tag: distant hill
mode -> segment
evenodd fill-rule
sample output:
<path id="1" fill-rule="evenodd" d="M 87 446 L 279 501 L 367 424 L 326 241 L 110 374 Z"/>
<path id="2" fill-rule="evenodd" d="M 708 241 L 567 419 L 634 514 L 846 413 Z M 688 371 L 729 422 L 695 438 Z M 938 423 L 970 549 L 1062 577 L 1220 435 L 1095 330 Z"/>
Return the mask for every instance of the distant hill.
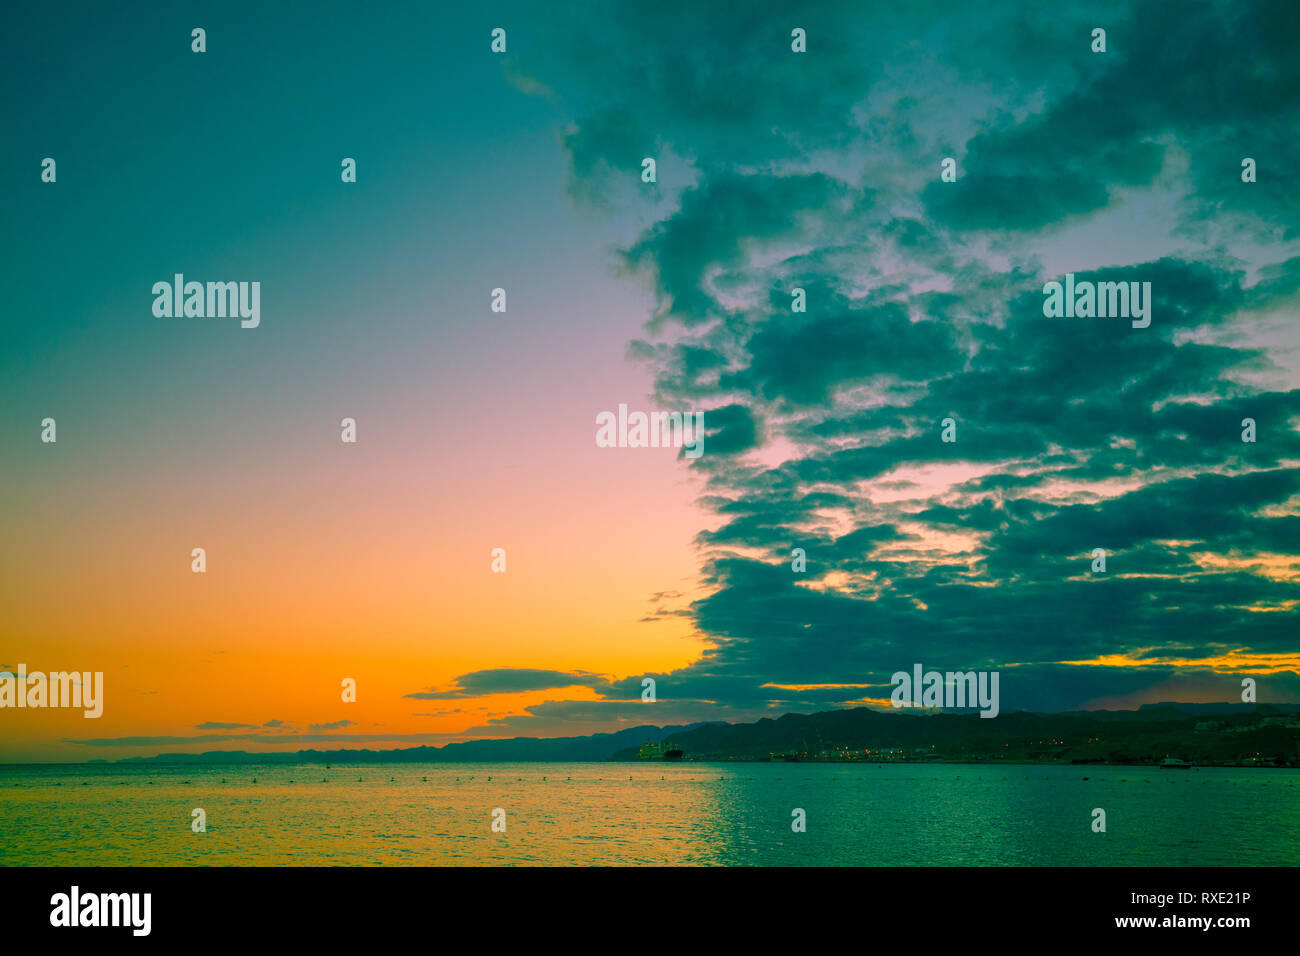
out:
<path id="1" fill-rule="evenodd" d="M 1170 756 L 1205 765 L 1300 765 L 1300 705 L 1188 704 L 1173 702 L 1146 706 L 1134 711 L 1084 711 L 1054 714 L 1004 713 L 990 720 L 975 713 L 886 711 L 860 707 L 734 724 L 716 722 L 664 727 L 645 726 L 581 737 L 488 739 L 390 750 L 346 749 L 267 753 L 213 751 L 200 754 L 173 753 L 131 758 L 119 762 L 186 763 L 298 763 L 345 764 L 392 762 L 571 762 L 639 759 L 644 744 L 671 744 L 659 750 L 681 750 L 685 760 L 736 761 L 798 760 L 1004 762 L 1151 764 Z"/>
<path id="2" fill-rule="evenodd" d="M 1243 705 L 1228 712 L 1189 712 L 1183 704 L 1166 704 L 1147 709 L 1123 712 L 1079 712 L 1058 714 L 1004 713 L 990 720 L 973 713 L 884 712 L 863 707 L 812 714 L 790 714 L 749 724 L 714 724 L 671 735 L 671 744 L 689 760 L 851 760 L 869 762 L 941 760 L 963 762 L 1157 763 L 1169 756 L 1201 764 L 1254 765 L 1300 765 L 1300 706 Z M 635 747 L 614 754 L 616 760 L 639 759 Z"/>
<path id="3" fill-rule="evenodd" d="M 244 751 L 211 751 L 200 754 L 172 753 L 148 757 L 131 757 L 118 762 L 198 763 L 305 763 L 444 762 L 564 762 L 605 760 L 624 748 L 638 748 L 645 743 L 660 743 L 665 737 L 703 726 L 696 724 L 665 727 L 641 726 L 616 732 L 577 737 L 488 739 L 451 743 L 440 747 L 428 746 L 387 750 L 351 749 L 325 750 L 303 750 L 291 753 L 251 753 Z"/>
<path id="4" fill-rule="evenodd" d="M 1258 708 L 1264 707 L 1280 713 L 1300 713 L 1300 705 L 1244 703 L 1236 702 L 1192 703 L 1171 702 L 1164 702 L 1153 704 L 1146 704 L 1139 707 L 1139 712 L 1171 708 L 1184 713 L 1193 714 L 1247 714 L 1256 712 Z"/>

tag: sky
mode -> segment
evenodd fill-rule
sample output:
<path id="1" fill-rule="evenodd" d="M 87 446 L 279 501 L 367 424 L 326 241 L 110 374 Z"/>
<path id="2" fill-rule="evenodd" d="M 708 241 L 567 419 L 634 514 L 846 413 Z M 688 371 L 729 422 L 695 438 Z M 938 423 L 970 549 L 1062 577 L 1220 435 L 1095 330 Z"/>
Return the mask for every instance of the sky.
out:
<path id="1" fill-rule="evenodd" d="M 0 760 L 84 760 L 183 751 L 436 744 L 475 737 L 548 736 L 882 704 L 899 669 L 1000 670 L 1003 712 L 1239 700 L 1243 675 L 1257 679 L 1260 702 L 1300 701 L 1300 196 L 1292 181 L 1300 159 L 1300 16 L 1292 4 L 1068 3 L 1029 19 L 1013 4 L 756 3 L 743 17 L 722 5 L 654 4 L 331 7 L 312 17 L 247 3 L 117 11 L 58 4 L 11 12 L 1 39 L 4 305 L 0 326 L 0 670 L 104 672 L 104 716 L 54 709 L 0 710 Z M 705 454 L 596 446 L 596 415 L 619 407 L 705 412 Z M 179 272 L 193 280 L 261 282 L 261 322 L 154 315 L 152 285 Z M 1151 282 L 1151 322 L 1043 315 L 1043 286 L 1070 273 L 1079 280 Z M 357 442 L 340 441 L 342 418 L 356 419 Z M 342 158 L 356 159 L 356 183 L 340 180 Z M 192 28 L 206 29 L 206 52 L 191 51 Z M 507 290 L 507 311 L 491 311 L 492 289 Z"/>

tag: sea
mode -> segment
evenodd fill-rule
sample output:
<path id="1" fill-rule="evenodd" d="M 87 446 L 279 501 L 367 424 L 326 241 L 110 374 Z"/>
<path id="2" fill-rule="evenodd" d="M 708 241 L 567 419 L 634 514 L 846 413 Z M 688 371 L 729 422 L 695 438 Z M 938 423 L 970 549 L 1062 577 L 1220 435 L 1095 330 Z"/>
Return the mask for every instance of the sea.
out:
<path id="1" fill-rule="evenodd" d="M 1300 864 L 1300 770 L 1240 768 L 1160 769 L 1156 767 L 833 763 L 644 763 L 158 765 L 124 764 L 0 766 L 0 866 L 324 866 L 533 865 L 600 866 L 1294 866 Z M 196 810 L 203 810 L 204 832 L 195 832 Z"/>

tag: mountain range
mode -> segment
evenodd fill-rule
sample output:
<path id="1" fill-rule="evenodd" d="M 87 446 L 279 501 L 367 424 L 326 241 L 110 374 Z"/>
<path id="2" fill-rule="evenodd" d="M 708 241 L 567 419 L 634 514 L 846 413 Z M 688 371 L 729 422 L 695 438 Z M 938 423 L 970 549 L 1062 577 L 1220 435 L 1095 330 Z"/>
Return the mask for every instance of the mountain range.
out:
<path id="1" fill-rule="evenodd" d="M 1137 711 L 1086 711 L 1052 714 L 1016 712 L 985 720 L 975 712 L 887 712 L 861 707 L 732 724 L 717 722 L 661 727 L 646 725 L 614 732 L 572 737 L 488 739 L 388 750 L 349 749 L 264 753 L 213 751 L 197 754 L 175 753 L 129 758 L 121 762 L 204 763 L 547 762 L 570 762 L 643 759 L 647 752 L 654 758 L 669 749 L 682 751 L 683 759 L 720 761 L 837 760 L 880 762 L 898 760 L 940 760 L 957 762 L 1157 763 L 1169 756 L 1203 764 L 1254 765 L 1300 765 L 1300 705 L 1234 704 L 1191 704 L 1172 702 L 1144 706 Z"/>

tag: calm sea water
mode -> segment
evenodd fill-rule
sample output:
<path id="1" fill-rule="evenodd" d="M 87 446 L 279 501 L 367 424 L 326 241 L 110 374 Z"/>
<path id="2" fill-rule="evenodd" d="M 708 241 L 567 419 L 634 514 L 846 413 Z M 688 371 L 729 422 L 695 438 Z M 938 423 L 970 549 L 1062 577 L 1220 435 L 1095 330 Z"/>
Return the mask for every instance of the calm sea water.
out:
<path id="1" fill-rule="evenodd" d="M 112 766 L 0 767 L 0 865 L 312 865 L 549 864 L 608 865 L 1300 865 L 1300 771 L 1240 769 L 1176 771 L 1106 767 L 790 764 L 402 764 L 355 767 L 283 766 L 135 767 Z M 191 832 L 191 809 L 206 810 L 207 833 Z M 496 807 L 505 810 L 506 833 L 491 832 L 491 815 Z M 1107 833 L 1092 832 L 1092 810 L 1106 810 Z M 807 832 L 790 830 L 794 808 L 806 810 Z"/>

